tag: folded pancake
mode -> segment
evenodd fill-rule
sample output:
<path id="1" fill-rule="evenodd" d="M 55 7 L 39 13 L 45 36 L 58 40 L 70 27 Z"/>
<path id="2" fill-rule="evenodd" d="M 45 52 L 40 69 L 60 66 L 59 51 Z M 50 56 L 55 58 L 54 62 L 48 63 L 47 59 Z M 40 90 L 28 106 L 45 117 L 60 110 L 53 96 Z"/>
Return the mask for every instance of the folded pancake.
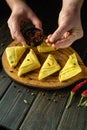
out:
<path id="1" fill-rule="evenodd" d="M 79 64 L 78 65 L 78 61 L 75 53 L 73 53 L 73 54 L 69 56 L 69 58 L 66 63 L 62 70 L 59 72 L 59 79 L 61 82 L 67 80 L 80 73 L 81 72 L 81 68 Z"/>
<path id="2" fill-rule="evenodd" d="M 49 54 L 47 58 L 41 68 L 39 74 L 38 79 L 41 80 L 46 77 L 53 74 L 54 73 L 60 70 L 61 67 L 60 66 L 52 54 Z"/>
<path id="3" fill-rule="evenodd" d="M 37 45 L 37 49 L 40 53 L 44 52 L 43 53 L 54 51 L 58 50 L 58 48 L 55 48 L 51 46 L 48 46 L 44 40 L 43 41 L 38 47 Z"/>
<path id="4" fill-rule="evenodd" d="M 28 54 L 27 54 L 20 67 L 19 66 L 18 76 L 20 76 L 24 74 L 39 68 L 41 66 L 39 61 L 35 53 L 31 48 Z"/>
<path id="5" fill-rule="evenodd" d="M 7 47 L 6 49 L 6 53 L 7 59 L 9 63 L 10 67 L 15 67 L 18 63 L 22 56 L 26 50 L 27 47 L 25 46 L 13 46 L 11 47 Z"/>

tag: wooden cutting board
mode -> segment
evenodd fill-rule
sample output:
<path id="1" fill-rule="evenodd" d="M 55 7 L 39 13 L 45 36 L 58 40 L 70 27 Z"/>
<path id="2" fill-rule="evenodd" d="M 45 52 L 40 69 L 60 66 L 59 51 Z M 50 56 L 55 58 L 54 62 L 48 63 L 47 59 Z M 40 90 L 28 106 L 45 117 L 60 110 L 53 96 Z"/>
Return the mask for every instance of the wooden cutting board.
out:
<path id="1" fill-rule="evenodd" d="M 70 47 L 62 49 L 60 49 L 56 50 L 58 51 L 50 52 L 50 53 L 54 55 L 55 59 L 57 60 L 61 67 L 62 69 L 63 67 L 64 66 L 66 62 L 69 57 L 69 55 L 74 53 L 75 51 L 78 61 L 78 62 L 82 69 L 82 72 L 72 78 L 69 79 L 69 80 L 62 82 L 61 83 L 58 79 L 59 72 L 57 72 L 54 74 L 48 77 L 41 81 L 38 80 L 38 76 L 39 72 L 40 69 L 38 69 L 28 73 L 21 77 L 18 77 L 17 72 L 18 74 L 18 69 L 24 58 L 24 55 L 21 59 L 18 65 L 16 66 L 18 67 L 12 68 L 10 67 L 8 62 L 7 59 L 5 50 L 2 56 L 2 61 L 3 67 L 7 74 L 14 80 L 24 85 L 30 86 L 31 87 L 35 87 L 49 89 L 58 89 L 66 87 L 77 81 L 81 79 L 83 79 L 87 78 L 87 68 L 82 61 L 80 57 L 75 50 Z M 33 46 L 32 50 L 33 48 L 35 52 L 38 57 L 39 60 L 41 64 L 41 66 L 47 57 L 49 53 L 40 53 L 38 52 L 36 47 L 34 48 Z M 19 45 L 21 44 L 17 41 L 14 41 L 8 45 L 11 46 Z M 29 49 L 28 47 L 28 53 L 29 51 L 30 47 Z M 26 53 L 25 56 L 27 53 L 26 51 Z"/>

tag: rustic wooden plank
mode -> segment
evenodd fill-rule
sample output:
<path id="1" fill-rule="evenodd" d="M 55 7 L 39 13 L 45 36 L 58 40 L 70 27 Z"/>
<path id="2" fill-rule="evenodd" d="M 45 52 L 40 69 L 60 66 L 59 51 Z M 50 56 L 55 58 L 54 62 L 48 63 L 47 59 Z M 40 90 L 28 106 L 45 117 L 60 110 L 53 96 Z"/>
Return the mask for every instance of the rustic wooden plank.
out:
<path id="1" fill-rule="evenodd" d="M 12 40 L 9 29 L 6 23 L 4 24 L 0 27 L 0 56 L 1 56 L 6 47 Z"/>
<path id="2" fill-rule="evenodd" d="M 1 71 L 3 67 L 2 66 L 2 61 L 0 56 L 0 71 Z"/>
<path id="3" fill-rule="evenodd" d="M 87 115 L 86 117 L 87 113 L 87 108 L 82 107 L 78 107 L 78 104 L 81 97 L 80 94 L 79 94 L 75 95 L 75 96 L 70 107 L 67 109 L 65 109 L 60 121 L 59 125 L 57 129 L 58 130 L 87 130 Z"/>
<path id="4" fill-rule="evenodd" d="M 44 92 L 46 93 L 39 92 L 39 93 L 30 110 L 27 115 L 27 116 L 24 121 L 21 127 L 20 126 L 20 130 L 55 130 L 57 127 L 59 121 L 64 110 L 68 94 L 68 92 L 63 89 L 61 90 L 59 90 L 55 92 Z"/>
<path id="5" fill-rule="evenodd" d="M 35 91 L 26 87 L 25 87 L 21 85 L 15 84 L 17 83 L 12 83 L 8 90 L 6 92 L 2 99 L 1 98 L 0 105 L 0 123 L 1 125 L 6 127 L 12 130 L 18 130 L 18 128 L 20 124 L 25 116 L 30 107 L 38 92 L 37 90 Z"/>
<path id="6" fill-rule="evenodd" d="M 12 81 L 2 69 L 0 72 L 0 100 L 1 98 L 8 88 Z"/>

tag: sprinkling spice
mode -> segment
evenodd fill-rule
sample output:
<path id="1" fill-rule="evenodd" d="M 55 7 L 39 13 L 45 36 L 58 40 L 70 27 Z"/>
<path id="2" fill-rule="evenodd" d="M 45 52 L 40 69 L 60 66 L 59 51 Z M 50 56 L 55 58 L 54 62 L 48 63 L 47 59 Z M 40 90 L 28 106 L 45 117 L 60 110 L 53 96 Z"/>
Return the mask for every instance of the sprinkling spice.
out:
<path id="1" fill-rule="evenodd" d="M 34 96 L 36 94 L 32 92 L 31 95 Z"/>
<path id="2" fill-rule="evenodd" d="M 32 80 L 31 76 L 30 78 L 29 76 L 29 80 Z"/>
<path id="3" fill-rule="evenodd" d="M 21 89 L 18 89 L 17 92 L 20 93 L 21 91 Z"/>
<path id="4" fill-rule="evenodd" d="M 42 92 L 42 96 L 45 96 L 45 94 L 46 93 Z"/>
<path id="5" fill-rule="evenodd" d="M 51 98 L 47 98 L 47 100 L 51 101 Z"/>
<path id="6" fill-rule="evenodd" d="M 14 84 L 14 88 L 17 88 L 16 84 L 15 86 Z"/>
<path id="7" fill-rule="evenodd" d="M 14 61 L 11 61 L 11 63 L 14 63 Z"/>
<path id="8" fill-rule="evenodd" d="M 28 102 L 25 98 L 24 100 L 24 103 L 27 104 L 28 104 Z"/>
<path id="9" fill-rule="evenodd" d="M 27 61 L 30 61 L 30 59 L 27 59 Z"/>
<path id="10" fill-rule="evenodd" d="M 5 75 L 1 75 L 2 79 L 3 78 L 7 77 Z"/>
<path id="11" fill-rule="evenodd" d="M 31 27 L 26 27 L 26 28 L 22 30 L 22 33 L 26 41 L 29 46 L 37 46 L 41 44 L 43 40 L 44 36 L 42 31 L 40 29 L 33 27 L 29 28 Z"/>
<path id="12" fill-rule="evenodd" d="M 87 83 L 87 80 L 85 80 L 81 82 L 76 85 L 75 86 L 71 91 L 70 94 L 70 96 L 67 103 L 66 108 L 68 108 L 71 104 L 73 98 L 76 92 L 83 86 Z"/>
<path id="13" fill-rule="evenodd" d="M 11 73 L 13 73 L 13 70 L 10 70 Z"/>
<path id="14" fill-rule="evenodd" d="M 82 101 L 86 96 L 87 98 L 87 89 L 85 90 L 81 93 L 81 98 L 79 103 L 78 106 L 81 106 L 82 102 Z"/>
<path id="15" fill-rule="evenodd" d="M 30 90 L 28 88 L 27 93 L 28 93 L 32 90 Z"/>
<path id="16" fill-rule="evenodd" d="M 1 47 L 5 46 L 5 44 L 3 43 L 1 43 Z"/>
<path id="17" fill-rule="evenodd" d="M 64 98 L 66 96 L 63 94 L 59 94 L 59 96 L 58 94 L 59 98 Z"/>
<path id="18" fill-rule="evenodd" d="M 54 93 L 54 96 L 57 96 L 57 93 Z"/>
<path id="19" fill-rule="evenodd" d="M 73 64 L 76 65 L 76 63 Z"/>
<path id="20" fill-rule="evenodd" d="M 56 103 L 57 103 L 57 100 L 54 99 L 53 101 Z"/>
<path id="21" fill-rule="evenodd" d="M 48 63 L 47 62 L 48 66 L 52 66 Z"/>

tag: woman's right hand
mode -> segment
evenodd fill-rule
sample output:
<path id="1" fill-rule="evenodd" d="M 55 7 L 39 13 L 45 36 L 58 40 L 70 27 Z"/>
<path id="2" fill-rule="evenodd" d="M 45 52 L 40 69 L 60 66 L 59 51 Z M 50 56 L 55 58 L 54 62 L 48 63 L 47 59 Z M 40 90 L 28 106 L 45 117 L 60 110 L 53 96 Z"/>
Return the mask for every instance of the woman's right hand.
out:
<path id="1" fill-rule="evenodd" d="M 29 6 L 26 5 L 26 3 L 22 2 L 15 4 L 12 9 L 12 12 L 9 18 L 7 24 L 8 22 L 8 26 L 10 30 L 11 35 L 13 39 L 16 39 L 23 44 L 25 44 L 26 43 L 24 38 L 20 30 L 21 30 L 21 26 L 22 22 L 29 21 L 31 21 L 34 26 L 35 24 L 35 27 L 41 29 L 42 31 L 42 23 L 36 15 Z"/>

